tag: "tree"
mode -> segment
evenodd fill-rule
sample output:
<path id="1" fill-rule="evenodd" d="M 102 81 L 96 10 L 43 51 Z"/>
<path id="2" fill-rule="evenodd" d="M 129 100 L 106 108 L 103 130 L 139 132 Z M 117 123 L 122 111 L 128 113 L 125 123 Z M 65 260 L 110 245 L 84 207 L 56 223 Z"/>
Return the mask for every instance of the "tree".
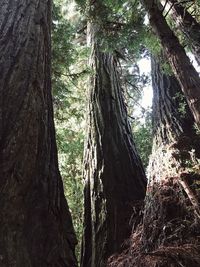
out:
<path id="1" fill-rule="evenodd" d="M 148 170 L 148 184 L 144 211 L 143 224 L 138 227 L 131 237 L 129 242 L 130 246 L 129 251 L 117 256 L 111 258 L 109 267 L 120 267 L 124 266 L 129 267 L 147 267 L 152 266 L 163 267 L 192 266 L 196 267 L 200 265 L 199 250 L 199 241 L 197 237 L 200 228 L 199 217 L 200 217 L 199 204 L 199 160 L 200 136 L 195 132 L 194 125 L 194 119 L 185 100 L 178 82 L 173 74 L 166 74 L 163 70 L 160 58 L 152 57 L 152 82 L 154 94 L 153 103 L 153 130 L 154 136 L 152 153 Z"/>
<path id="2" fill-rule="evenodd" d="M 199 228 L 200 209 L 199 211 L 199 196 L 198 192 L 199 188 L 198 182 L 199 176 L 199 167 L 198 167 L 200 156 L 199 152 L 200 144 L 200 137 L 195 131 L 193 118 L 188 106 L 182 93 L 179 84 L 173 74 L 169 75 L 164 73 L 159 59 L 154 57 L 152 60 L 152 84 L 154 93 L 153 106 L 153 126 L 154 136 L 152 153 L 150 161 L 148 174 L 149 178 L 144 218 L 143 223 L 142 244 L 144 251 L 157 255 L 164 255 L 162 262 L 158 256 L 157 260 L 158 262 L 156 266 L 177 266 L 177 262 L 186 266 L 199 266 L 200 259 L 194 257 L 195 253 L 199 254 L 198 242 L 195 238 Z M 178 258 L 174 257 L 175 252 L 179 252 Z M 188 250 L 191 254 L 187 255 Z M 191 226 L 193 220 L 195 223 Z M 183 250 L 179 251 L 181 247 Z M 179 227 L 181 223 L 182 227 Z"/>
<path id="3" fill-rule="evenodd" d="M 185 34 L 189 41 L 190 46 L 191 44 L 192 51 L 195 56 L 195 57 L 199 65 L 200 63 L 200 25 L 197 21 L 187 10 L 181 3 L 176 0 L 171 0 L 169 1 L 171 4 L 173 13 L 172 15 L 176 22 L 178 22 L 178 24 L 182 32 Z"/>
<path id="4" fill-rule="evenodd" d="M 91 49 L 90 63 L 91 73 L 88 97 L 88 117 L 87 122 L 88 126 L 84 157 L 84 169 L 85 187 L 84 194 L 85 204 L 84 227 L 83 245 L 81 267 L 105 267 L 109 256 L 120 250 L 123 243 L 129 236 L 133 226 L 133 222 L 138 223 L 137 209 L 140 209 L 140 205 L 144 198 L 146 187 L 146 179 L 142 164 L 136 150 L 130 126 L 128 122 L 127 113 L 125 105 L 117 67 L 117 59 L 113 54 L 102 50 L 99 37 L 101 31 L 98 14 L 102 14 L 100 2 L 96 1 L 90 8 L 90 20 L 88 24 L 88 38 Z M 135 209 L 135 219 L 133 215 Z"/>
<path id="5" fill-rule="evenodd" d="M 187 56 L 184 49 L 180 44 L 177 37 L 175 35 L 171 30 L 162 14 L 162 11 L 158 7 L 158 1 L 152 0 L 143 0 L 142 2 L 147 10 L 149 17 L 150 23 L 156 34 L 160 40 L 166 55 L 174 73 L 181 86 L 183 92 L 187 100 L 196 122 L 199 127 L 200 125 L 200 77 Z"/>
<path id="6" fill-rule="evenodd" d="M 0 175 L 0 200 L 1 204 L 0 215 L 0 228 L 1 266 L 27 266 L 60 266 L 77 267 L 74 251 L 76 239 L 68 206 L 64 196 L 62 182 L 58 167 L 57 152 L 55 137 L 51 92 L 51 51 L 50 47 L 51 23 L 51 1 L 40 0 L 15 1 L 2 0 L 0 4 L 0 21 L 1 35 L 0 48 L 1 52 L 0 65 L 1 69 L 0 86 L 0 156 L 1 160 Z"/>

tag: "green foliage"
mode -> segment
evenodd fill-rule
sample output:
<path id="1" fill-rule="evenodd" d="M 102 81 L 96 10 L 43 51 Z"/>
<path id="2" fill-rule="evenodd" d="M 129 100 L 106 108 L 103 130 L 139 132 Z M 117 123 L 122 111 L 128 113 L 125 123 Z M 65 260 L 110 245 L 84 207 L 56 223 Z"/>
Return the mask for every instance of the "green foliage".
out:
<path id="1" fill-rule="evenodd" d="M 154 55 L 158 55 L 160 54 L 162 49 L 161 46 L 159 39 L 155 36 L 156 35 L 152 33 L 150 29 L 147 28 L 146 33 L 144 37 L 143 42 L 145 46 L 149 51 L 150 53 Z"/>
<path id="2" fill-rule="evenodd" d="M 178 106 L 177 109 L 180 115 L 180 117 L 185 118 L 185 117 L 187 113 L 187 107 L 188 105 L 186 101 L 185 96 L 181 93 L 176 93 L 176 96 L 175 94 L 174 98 L 177 102 Z"/>
<path id="3" fill-rule="evenodd" d="M 87 6 L 88 0 L 75 0 L 75 1 L 80 9 L 80 10 L 84 12 L 85 11 Z"/>
<path id="4" fill-rule="evenodd" d="M 85 66 L 85 59 L 87 55 L 87 50 L 74 43 L 74 37 L 77 29 L 69 23 L 61 11 L 65 1 L 59 1 L 54 1 L 53 15 L 52 48 L 52 79 L 53 91 L 54 109 L 57 140 L 59 164 L 60 169 L 63 180 L 65 193 L 67 198 L 77 236 L 79 242 L 77 248 L 77 257 L 80 257 L 82 228 L 83 198 L 82 171 L 82 159 L 84 134 L 85 92 L 84 81 L 87 76 L 87 70 Z"/>
<path id="5" fill-rule="evenodd" d="M 61 9 L 61 4 L 59 0 L 57 4 L 54 0 L 53 12 L 52 39 L 52 57 L 53 59 L 52 64 L 53 74 L 56 74 L 57 76 L 63 72 L 74 60 L 74 56 L 75 52 L 72 42 L 73 38 L 73 28 L 67 20 L 62 16 Z"/>
<path id="6" fill-rule="evenodd" d="M 72 82 L 70 88 L 70 80 L 65 85 L 65 80 L 63 80 L 64 86 L 68 85 L 71 90 L 66 90 L 66 94 L 59 99 L 59 105 L 55 104 L 55 116 L 57 139 L 58 149 L 59 165 L 63 180 L 65 192 L 72 215 L 73 222 L 79 243 L 76 249 L 78 258 L 80 257 L 81 245 L 82 228 L 83 206 L 83 195 L 82 172 L 82 159 L 83 151 L 84 135 L 85 123 L 84 119 L 85 109 L 85 91 L 79 86 L 80 84 L 76 81 Z M 59 98 L 58 93 L 55 98 Z"/>
<path id="7" fill-rule="evenodd" d="M 200 129 L 196 123 L 194 124 L 194 128 L 195 130 L 197 135 L 200 136 Z"/>
<path id="8" fill-rule="evenodd" d="M 82 226 L 83 204 L 83 196 L 82 173 L 82 161 L 83 141 L 84 137 L 83 134 L 83 130 L 79 119 L 72 115 L 71 120 L 64 118 L 63 121 L 59 120 L 56 120 L 57 137 L 58 151 L 59 161 L 59 165 L 63 180 L 65 192 L 72 215 L 73 222 L 79 243 L 76 249 L 78 258 L 80 257 L 81 245 Z"/>
<path id="9" fill-rule="evenodd" d="M 173 75 L 173 72 L 171 66 L 168 61 L 162 61 L 161 59 L 161 65 L 163 72 L 167 75 Z"/>
<path id="10" fill-rule="evenodd" d="M 152 135 L 152 128 L 151 109 L 144 114 L 143 118 L 145 118 L 145 119 L 142 123 L 141 118 L 139 118 L 135 119 L 132 125 L 136 146 L 138 150 L 140 156 L 142 160 L 143 164 L 146 170 L 149 162 L 149 156 L 151 155 L 152 149 L 153 136 Z"/>
<path id="11" fill-rule="evenodd" d="M 141 41 L 144 35 L 145 31 L 144 18 L 144 14 L 139 5 L 139 1 L 113 1 L 115 2 L 106 0 L 104 1 L 106 6 L 109 11 L 107 18 L 102 21 L 103 27 L 103 33 L 105 41 L 105 45 L 107 49 L 118 50 L 124 52 L 125 49 L 129 51 L 129 54 L 137 54 L 141 47 Z"/>

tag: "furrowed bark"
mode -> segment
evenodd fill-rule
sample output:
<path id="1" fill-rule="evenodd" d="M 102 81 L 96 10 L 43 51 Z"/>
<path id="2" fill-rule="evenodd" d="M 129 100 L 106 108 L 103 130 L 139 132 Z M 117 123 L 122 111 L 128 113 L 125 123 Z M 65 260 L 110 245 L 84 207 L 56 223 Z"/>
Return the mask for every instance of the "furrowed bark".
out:
<path id="1" fill-rule="evenodd" d="M 172 16 L 179 26 L 181 30 L 186 36 L 190 42 L 193 54 L 194 54 L 195 58 L 199 65 L 200 65 L 200 25 L 197 21 L 187 10 L 184 6 L 176 0 L 171 0 L 169 1 L 173 7 L 172 10 Z"/>
<path id="2" fill-rule="evenodd" d="M 196 133 L 193 127 L 194 123 L 193 117 L 186 102 L 184 102 L 184 97 L 178 82 L 174 76 L 165 74 L 160 63 L 161 54 L 159 58 L 152 57 L 152 81 L 154 97 L 153 98 L 153 127 L 154 133 L 153 148 L 148 169 L 148 183 L 143 220 L 143 224 L 138 226 L 136 230 L 132 235 L 129 241 L 130 247 L 120 254 L 114 255 L 109 262 L 109 267 L 168 267 L 189 266 L 198 267 L 200 264 L 200 241 L 198 237 L 200 228 L 199 213 L 198 215 L 200 197 L 199 190 L 199 180 L 200 176 L 199 167 L 196 160 L 200 158 L 200 138 Z"/>
<path id="3" fill-rule="evenodd" d="M 84 229 L 82 260 L 81 267 L 102 267 L 106 266 L 107 259 L 114 253 L 120 251 L 124 241 L 130 236 L 133 225 L 134 219 L 131 220 L 135 210 L 145 197 L 146 185 L 146 179 L 142 164 L 136 150 L 130 126 L 128 122 L 126 109 L 123 97 L 122 89 L 120 85 L 119 74 L 117 70 L 117 63 L 115 57 L 111 54 L 106 52 L 102 52 L 98 43 L 98 27 L 93 20 L 88 27 L 88 32 L 89 42 L 91 49 L 90 66 L 92 70 L 89 92 L 88 128 L 84 159 L 84 177 L 86 181 L 85 188 L 85 206 Z M 138 219 L 137 213 L 136 218 Z"/>
<path id="4" fill-rule="evenodd" d="M 153 157 L 155 162 L 156 157 L 161 160 L 159 165 L 150 165 L 149 175 L 153 178 L 160 182 L 166 177 L 176 177 L 179 171 L 184 169 L 181 162 L 183 159 L 180 153 L 180 159 L 178 156 L 176 164 L 172 164 L 171 168 L 169 168 L 170 163 L 167 159 L 168 156 L 176 158 L 176 154 L 175 150 L 181 151 L 183 149 L 184 156 L 189 157 L 189 151 L 195 148 L 195 154 L 199 158 L 200 139 L 194 127 L 194 119 L 177 80 L 174 75 L 165 74 L 161 64 L 158 58 L 152 57 L 152 84 L 154 96 L 153 99 L 153 133 L 154 137 L 153 144 L 153 152 L 156 151 Z M 174 150 L 175 154 L 164 155 L 167 150 Z M 167 157 L 165 162 L 157 151 L 163 151 L 163 157 Z M 165 163 L 167 168 L 165 171 Z M 168 149 L 163 148 L 168 146 Z M 151 169 L 153 173 L 150 173 Z"/>
<path id="5" fill-rule="evenodd" d="M 168 60 L 171 66 L 176 77 L 180 84 L 185 96 L 187 100 L 198 127 L 200 127 L 200 78 L 197 72 L 191 63 L 185 52 L 184 48 L 179 43 L 178 39 L 171 30 L 162 14 L 162 11 L 158 7 L 157 1 L 153 0 L 142 0 L 142 4 L 143 3 L 148 13 L 151 26 L 157 35 L 160 40 L 163 47 Z"/>
<path id="6" fill-rule="evenodd" d="M 51 49 L 50 44 L 51 26 L 51 1 L 43 0 L 29 0 L 25 1 L 1 0 L 0 5 L 0 74 L 0 195 L 0 267 L 73 267 L 77 266 L 74 251 L 76 239 L 68 206 L 64 196 L 62 180 L 58 168 L 58 164 L 51 94 Z"/>
<path id="7" fill-rule="evenodd" d="M 158 59 L 152 58 L 152 79 L 154 95 L 153 103 L 154 133 L 154 139 L 152 153 L 148 170 L 149 179 L 146 200 L 145 211 L 143 223 L 142 246 L 145 253 L 163 255 L 163 260 L 157 259 L 157 266 L 177 266 L 178 262 L 184 266 L 198 266 L 200 259 L 194 259 L 193 253 L 199 252 L 199 240 L 196 236 L 200 225 L 199 218 L 199 199 L 200 201 L 198 178 L 199 180 L 199 171 L 195 170 L 196 160 L 200 158 L 200 138 L 196 133 L 194 129 L 194 121 L 189 109 L 185 102 L 178 82 L 174 76 L 166 75 L 163 71 Z M 175 257 L 173 253 L 175 253 L 186 246 L 192 250 L 191 254 L 187 256 L 184 250 Z M 181 105 L 185 105 L 185 113 L 180 111 Z M 194 228 L 191 226 L 194 221 L 196 222 Z"/>

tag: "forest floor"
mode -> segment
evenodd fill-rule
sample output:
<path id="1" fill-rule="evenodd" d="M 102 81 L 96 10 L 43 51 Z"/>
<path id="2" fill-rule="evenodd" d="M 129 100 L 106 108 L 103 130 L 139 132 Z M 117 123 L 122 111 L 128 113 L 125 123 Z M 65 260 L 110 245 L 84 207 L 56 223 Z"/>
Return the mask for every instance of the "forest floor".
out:
<path id="1" fill-rule="evenodd" d="M 178 182 L 173 183 L 175 184 L 168 184 L 160 186 L 152 191 L 151 195 L 146 197 L 146 202 L 145 213 L 143 216 L 143 222 L 139 224 L 132 234 L 129 240 L 126 241 L 123 253 L 114 255 L 109 259 L 108 266 L 111 267 L 200 267 L 200 218 L 195 214 L 195 210 L 190 201 Z M 147 204 L 151 202 L 151 206 Z"/>

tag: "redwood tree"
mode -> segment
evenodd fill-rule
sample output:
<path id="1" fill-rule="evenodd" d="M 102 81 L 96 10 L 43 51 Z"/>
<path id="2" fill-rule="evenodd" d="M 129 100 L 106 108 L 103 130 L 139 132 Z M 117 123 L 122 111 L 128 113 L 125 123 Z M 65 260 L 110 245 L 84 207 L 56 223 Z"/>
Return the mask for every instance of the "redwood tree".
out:
<path id="1" fill-rule="evenodd" d="M 143 250 L 148 254 L 154 256 L 151 260 L 157 262 L 157 266 L 179 266 L 179 264 L 185 266 L 199 266 L 200 258 L 196 257 L 199 252 L 199 240 L 196 236 L 198 235 L 200 223 L 199 222 L 200 215 L 199 204 L 200 195 L 198 193 L 199 187 L 198 182 L 199 178 L 198 161 L 200 157 L 200 138 L 197 134 L 194 128 L 194 121 L 180 88 L 179 84 L 174 76 L 165 74 L 158 59 L 152 58 L 152 82 L 154 95 L 153 102 L 153 122 L 154 136 L 153 147 L 148 172 L 149 179 L 144 218 L 143 222 L 142 243 Z M 149 266 L 146 262 L 143 266 Z"/>
<path id="2" fill-rule="evenodd" d="M 0 121 L 0 221 L 0 266 L 41 267 L 54 266 L 65 267 L 77 267 L 74 251 L 76 239 L 68 206 L 64 196 L 62 182 L 58 167 L 57 150 L 56 146 L 51 93 L 51 47 L 50 43 L 51 27 L 51 1 L 41 0 L 14 1 L 2 0 L 0 4 L 0 29 L 1 33 L 0 40 Z"/>
<path id="3" fill-rule="evenodd" d="M 200 63 L 200 25 L 197 21 L 187 10 L 179 1 L 175 0 L 170 0 L 169 2 L 171 3 L 172 9 L 172 15 L 175 20 L 179 26 L 182 32 L 185 34 L 189 41 L 190 46 L 191 44 L 192 51 L 199 65 Z"/>
<path id="4" fill-rule="evenodd" d="M 81 267 L 105 267 L 109 256 L 116 252 L 119 252 L 124 241 L 129 237 L 134 223 L 135 225 L 139 222 L 138 211 L 145 195 L 146 183 L 145 175 L 141 161 L 137 153 L 133 139 L 132 132 L 128 120 L 126 108 L 123 97 L 123 93 L 121 88 L 116 58 L 110 52 L 102 52 L 100 44 L 100 26 L 97 24 L 95 15 L 100 13 L 95 4 L 92 9 L 96 12 L 90 21 L 88 27 L 88 38 L 91 49 L 90 64 L 92 75 L 91 73 L 88 97 L 88 117 L 87 122 L 88 126 L 87 139 L 85 144 L 84 167 L 85 189 L 85 204 L 84 229 L 82 259 Z"/>
<path id="5" fill-rule="evenodd" d="M 159 1 L 155 0 L 141 0 L 145 7 L 148 13 L 151 26 L 157 35 L 160 40 L 163 47 L 168 60 L 171 66 L 176 77 L 180 84 L 194 117 L 197 124 L 200 128 L 200 79 L 199 75 L 191 63 L 185 52 L 184 48 L 180 44 L 178 39 L 168 25 L 159 7 Z"/>
<path id="6" fill-rule="evenodd" d="M 200 219 L 199 202 L 200 198 L 199 189 L 199 181 L 200 177 L 199 173 L 200 143 L 200 138 L 196 133 L 194 129 L 194 120 L 185 100 L 178 82 L 175 77 L 164 72 L 159 58 L 152 58 L 152 81 L 154 97 L 153 98 L 153 126 L 154 136 L 152 153 L 148 170 L 148 184 L 144 212 L 143 222 L 133 233 L 129 241 L 130 247 L 120 255 L 113 256 L 110 260 L 109 267 L 168 267 L 189 266 L 198 267 L 200 264 L 199 249 L 200 241 L 198 237 L 200 232 Z"/>

